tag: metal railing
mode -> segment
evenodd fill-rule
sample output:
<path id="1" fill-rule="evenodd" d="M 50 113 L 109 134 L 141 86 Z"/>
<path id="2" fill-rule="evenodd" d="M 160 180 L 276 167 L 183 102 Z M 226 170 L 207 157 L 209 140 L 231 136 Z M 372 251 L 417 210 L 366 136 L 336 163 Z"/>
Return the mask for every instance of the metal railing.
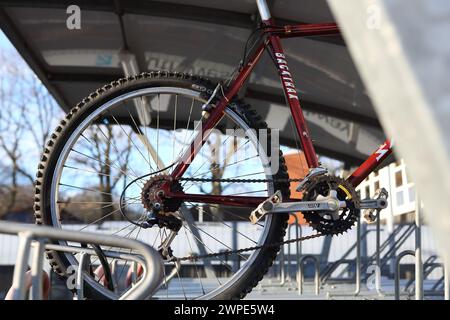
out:
<path id="1" fill-rule="evenodd" d="M 79 266 L 76 279 L 77 291 L 77 299 L 84 299 L 84 274 L 82 266 L 89 256 L 97 254 L 93 249 L 68 245 L 54 244 L 58 241 L 67 241 L 86 244 L 94 244 L 134 251 L 138 254 L 129 254 L 118 251 L 103 251 L 106 257 L 134 262 L 142 266 L 143 272 L 139 281 L 131 288 L 116 298 L 123 300 L 136 300 L 149 298 L 154 294 L 160 285 L 163 275 L 163 263 L 158 251 L 141 242 L 121 237 L 105 235 L 94 233 L 72 231 L 28 224 L 5 222 L 0 222 L 0 233 L 19 236 L 19 244 L 13 278 L 12 288 L 13 292 L 12 296 L 13 300 L 25 300 L 27 292 L 25 279 L 30 255 L 32 259 L 31 268 L 32 284 L 30 292 L 31 298 L 39 300 L 43 298 L 42 278 L 43 274 L 42 264 L 45 250 L 51 250 L 76 254 L 80 254 Z"/>

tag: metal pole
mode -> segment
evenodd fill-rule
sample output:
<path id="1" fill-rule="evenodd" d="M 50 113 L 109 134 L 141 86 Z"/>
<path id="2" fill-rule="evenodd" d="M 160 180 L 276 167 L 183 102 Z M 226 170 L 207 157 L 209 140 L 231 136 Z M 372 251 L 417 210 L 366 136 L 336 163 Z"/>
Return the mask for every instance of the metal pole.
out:
<path id="1" fill-rule="evenodd" d="M 84 285 L 83 272 L 88 260 L 89 260 L 89 256 L 87 253 L 83 252 L 80 255 L 79 265 L 77 270 L 76 277 L 77 300 L 84 300 Z"/>
<path id="2" fill-rule="evenodd" d="M 13 280 L 13 300 L 25 300 L 26 296 L 26 285 L 25 274 L 27 270 L 27 264 L 29 256 L 30 251 L 30 247 L 32 239 L 32 235 L 31 232 L 23 232 L 19 232 L 19 244 L 17 253 L 16 264 L 14 271 Z"/>
<path id="3" fill-rule="evenodd" d="M 120 277 L 120 273 L 117 272 L 118 266 L 118 260 L 114 259 L 113 259 L 111 263 L 111 271 L 114 283 L 114 290 L 117 294 L 118 290 L 118 284 L 120 280 L 119 277 Z"/>
<path id="4" fill-rule="evenodd" d="M 32 281 L 31 296 L 31 300 L 43 300 L 43 260 L 45 248 L 43 240 L 37 240 L 33 245 L 33 254 L 31 270 Z"/>
<path id="5" fill-rule="evenodd" d="M 381 219 L 380 214 L 381 216 L 381 211 L 378 211 L 377 214 L 376 236 L 376 263 L 377 267 L 376 278 L 376 290 L 378 294 L 378 295 L 383 296 L 383 294 L 381 290 L 381 273 L 380 246 L 380 239 L 381 227 L 380 222 L 381 224 Z"/>
<path id="6" fill-rule="evenodd" d="M 285 283 L 285 264 L 284 249 L 284 245 L 282 245 L 280 255 L 280 279 L 281 277 L 280 285 L 284 285 Z"/>
<path id="7" fill-rule="evenodd" d="M 361 217 L 359 216 L 357 220 L 357 228 L 356 232 L 357 236 L 356 253 L 356 285 L 354 295 L 358 295 L 360 292 L 361 272 Z"/>
<path id="8" fill-rule="evenodd" d="M 293 224 L 289 225 L 288 229 L 289 239 L 291 239 L 291 229 L 294 225 L 295 227 L 295 235 L 298 240 L 299 236 L 299 230 L 300 226 L 298 222 L 298 218 L 295 213 L 290 213 L 290 215 L 294 218 L 295 222 L 295 224 Z M 291 244 L 289 244 L 288 251 L 288 278 L 290 281 L 291 275 L 292 264 L 291 253 L 291 249 L 290 251 Z M 299 242 L 295 242 L 296 250 L 296 260 L 298 264 L 299 258 Z"/>
<path id="9" fill-rule="evenodd" d="M 422 260 L 421 237 L 421 203 L 418 194 L 416 190 L 416 198 L 415 227 L 415 296 L 416 300 L 423 300 L 423 266 Z"/>
<path id="10" fill-rule="evenodd" d="M 399 254 L 397 258 L 395 263 L 396 265 L 394 278 L 395 282 L 395 300 L 400 300 L 400 262 L 403 257 L 407 255 L 415 256 L 415 252 L 411 250 L 407 250 Z"/>
<path id="11" fill-rule="evenodd" d="M 231 234 L 232 240 L 232 250 L 236 250 L 238 247 L 238 232 L 237 228 L 238 228 L 236 220 L 231 222 L 232 226 L 232 236 Z M 240 267 L 240 259 L 239 261 L 240 255 L 232 255 L 232 269 L 234 273 L 238 271 Z"/>
<path id="12" fill-rule="evenodd" d="M 450 261 L 448 260 L 444 260 L 444 299 L 446 300 L 450 300 L 450 278 L 449 280 L 450 272 Z"/>
<path id="13" fill-rule="evenodd" d="M 290 282 L 291 260 L 291 245 L 289 242 L 287 249 L 287 275 L 286 277 L 288 282 Z M 288 228 L 288 238 L 290 241 L 291 237 L 291 231 L 292 223 Z"/>

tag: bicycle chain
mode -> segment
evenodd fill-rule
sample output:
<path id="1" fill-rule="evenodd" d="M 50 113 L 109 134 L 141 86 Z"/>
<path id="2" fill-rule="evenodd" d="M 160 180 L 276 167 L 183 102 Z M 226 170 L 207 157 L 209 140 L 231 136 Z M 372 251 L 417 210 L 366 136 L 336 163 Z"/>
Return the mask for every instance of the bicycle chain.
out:
<path id="1" fill-rule="evenodd" d="M 196 261 L 200 259 L 217 257 L 220 256 L 233 254 L 237 254 L 250 251 L 258 250 L 264 248 L 269 248 L 283 245 L 292 243 L 305 241 L 323 236 L 320 232 L 315 234 L 301 237 L 284 241 L 280 241 L 278 242 L 265 245 L 261 245 L 250 247 L 234 250 L 228 250 L 217 253 L 213 253 L 202 255 L 192 255 L 179 258 L 174 258 L 168 260 L 170 261 Z M 223 179 L 201 178 L 181 178 L 177 180 L 196 182 L 216 182 L 239 183 L 246 183 L 287 182 L 300 182 L 304 180 L 304 178 L 276 179 Z"/>
<path id="2" fill-rule="evenodd" d="M 304 178 L 300 178 L 280 179 L 223 179 L 203 178 L 179 178 L 178 180 L 184 181 L 199 182 L 216 182 L 237 183 L 259 183 L 276 182 L 280 183 L 285 182 L 300 182 L 304 180 Z"/>
<path id="3" fill-rule="evenodd" d="M 192 255 L 180 258 L 173 258 L 168 261 L 196 261 L 200 259 L 207 258 L 217 257 L 217 256 L 233 254 L 238 254 L 244 252 L 258 250 L 258 249 L 274 247 L 292 243 L 296 242 L 300 242 L 316 238 L 323 236 L 320 232 L 315 234 L 301 237 L 284 241 L 282 241 L 265 245 L 261 245 L 234 250 L 230 250 L 224 251 L 217 253 L 213 253 L 202 255 Z"/>

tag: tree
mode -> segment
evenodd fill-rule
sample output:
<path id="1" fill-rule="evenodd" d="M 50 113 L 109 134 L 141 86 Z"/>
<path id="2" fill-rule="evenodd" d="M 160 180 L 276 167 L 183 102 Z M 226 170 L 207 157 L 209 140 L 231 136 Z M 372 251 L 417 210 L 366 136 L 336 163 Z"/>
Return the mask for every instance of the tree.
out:
<path id="1" fill-rule="evenodd" d="M 3 208 L 3 213 L 13 211 L 18 204 L 18 195 L 21 189 L 29 189 L 34 183 L 34 173 L 35 167 L 29 164 L 37 164 L 41 153 L 51 131 L 62 114 L 58 106 L 46 89 L 17 53 L 13 50 L 4 49 L 0 53 L 2 64 L 0 71 L 2 75 L 0 79 L 0 151 L 3 179 L 1 189 L 2 196 L 0 200 Z M 32 207 L 32 198 L 30 196 L 28 208 Z"/>
<path id="2" fill-rule="evenodd" d="M 97 181 L 86 178 L 86 183 L 93 183 L 92 190 L 99 191 L 92 194 L 84 192 L 76 196 L 79 198 L 84 197 L 83 202 L 98 202 L 96 206 L 92 204 L 85 204 L 81 206 L 72 203 L 70 207 L 66 207 L 66 211 L 72 215 L 86 222 L 91 222 L 105 216 L 107 220 L 119 216 L 119 212 L 115 215 L 109 216 L 109 214 L 117 209 L 119 204 L 117 199 L 114 198 L 114 191 L 119 182 L 127 175 L 128 169 L 128 163 L 130 159 L 132 149 L 131 132 L 124 132 L 119 129 L 117 125 L 105 124 L 92 124 L 83 134 L 80 142 L 80 146 L 86 155 L 74 154 L 74 161 L 83 168 L 90 168 L 91 172 L 97 173 Z M 71 197 L 68 202 L 76 200 L 76 197 Z"/>

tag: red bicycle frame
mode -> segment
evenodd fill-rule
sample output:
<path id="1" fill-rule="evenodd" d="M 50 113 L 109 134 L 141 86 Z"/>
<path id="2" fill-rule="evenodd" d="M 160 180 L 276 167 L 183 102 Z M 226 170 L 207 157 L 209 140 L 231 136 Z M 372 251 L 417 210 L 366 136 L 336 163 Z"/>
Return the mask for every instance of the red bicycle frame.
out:
<path id="1" fill-rule="evenodd" d="M 339 27 L 334 23 L 287 25 L 283 27 L 276 26 L 272 18 L 263 20 L 263 32 L 266 38 L 251 55 L 234 80 L 225 91 L 223 96 L 211 111 L 209 116 L 202 126 L 202 130 L 182 157 L 182 161 L 175 167 L 171 175 L 173 179 L 181 178 L 186 171 L 190 163 L 207 139 L 209 133 L 218 123 L 224 115 L 224 111 L 228 104 L 239 91 L 260 59 L 263 52 L 267 49 L 275 60 L 286 100 L 290 108 L 303 151 L 309 168 L 314 168 L 319 166 L 318 160 L 302 110 L 292 75 L 289 70 L 288 64 L 281 43 L 280 38 L 323 36 L 339 34 Z M 235 206 L 255 207 L 268 198 L 266 197 L 190 194 L 171 192 L 168 187 L 165 191 L 165 196 L 169 198 L 179 198 L 185 201 L 219 204 Z M 363 164 L 350 175 L 347 179 L 354 187 L 358 186 L 379 164 L 392 153 L 392 145 L 390 140 L 386 140 Z M 298 201 L 298 199 L 288 199 L 285 201 Z"/>

